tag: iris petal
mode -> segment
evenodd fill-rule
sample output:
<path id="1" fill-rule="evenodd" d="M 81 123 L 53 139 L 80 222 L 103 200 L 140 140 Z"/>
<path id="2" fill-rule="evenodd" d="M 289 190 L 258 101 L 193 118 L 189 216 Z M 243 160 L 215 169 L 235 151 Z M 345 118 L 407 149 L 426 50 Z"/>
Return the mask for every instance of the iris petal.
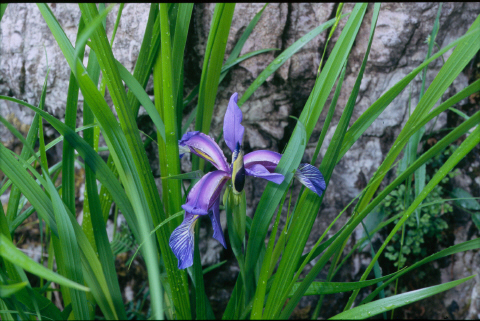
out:
<path id="1" fill-rule="evenodd" d="M 275 169 L 279 162 L 282 155 L 273 151 L 263 150 L 259 150 L 246 154 L 244 157 L 244 164 L 248 175 L 260 177 L 276 182 L 273 180 L 262 176 L 264 170 L 258 166 L 261 166 L 270 173 L 274 173 Z M 295 173 L 295 177 L 305 186 L 314 192 L 319 196 L 321 196 L 325 190 L 326 186 L 324 178 L 320 171 L 314 166 L 305 163 L 300 165 Z M 255 175 L 254 170 L 261 175 Z"/>
<path id="2" fill-rule="evenodd" d="M 217 200 L 214 204 L 211 211 L 209 212 L 209 216 L 211 220 L 213 229 L 213 237 L 221 243 L 224 247 L 225 248 L 227 248 L 222 228 L 220 221 L 219 199 L 217 199 Z"/>
<path id="3" fill-rule="evenodd" d="M 226 159 L 222 151 L 216 142 L 209 136 L 205 134 L 198 131 L 185 133 L 181 140 L 179 142 L 180 149 L 185 146 L 189 148 L 191 152 L 204 159 L 210 162 L 218 169 L 229 173 L 229 167 Z"/>
<path id="4" fill-rule="evenodd" d="M 245 155 L 244 158 L 244 164 L 246 169 L 250 169 L 252 167 L 257 164 L 261 165 L 266 168 L 269 172 L 273 172 L 278 164 L 280 160 L 282 155 L 278 153 L 272 151 L 264 150 L 257 150 L 259 151 L 254 151 Z"/>
<path id="5" fill-rule="evenodd" d="M 263 165 L 258 164 L 254 164 L 254 165 L 247 169 L 246 170 L 247 175 L 251 176 L 258 177 L 271 181 L 277 184 L 281 184 L 283 182 L 284 178 L 283 174 L 277 173 L 272 173 L 267 170 Z"/>
<path id="6" fill-rule="evenodd" d="M 194 237 L 194 231 L 195 225 L 199 216 L 186 212 L 185 215 L 184 220 L 172 233 L 169 242 L 171 248 L 178 260 L 178 269 L 184 269 L 192 265 L 193 265 Z"/>
<path id="7" fill-rule="evenodd" d="M 300 165 L 295 173 L 295 177 L 305 186 L 314 192 L 320 197 L 326 189 L 326 184 L 323 176 L 319 170 L 314 166 L 305 163 Z"/>
<path id="8" fill-rule="evenodd" d="M 186 204 L 182 205 L 182 208 L 187 212 L 197 215 L 207 215 L 213 205 L 219 198 L 222 188 L 230 177 L 228 173 L 221 171 L 215 171 L 205 174 L 193 187 L 188 195 Z"/>
<path id="9" fill-rule="evenodd" d="M 243 140 L 244 130 L 244 126 L 241 125 L 241 123 L 243 116 L 241 111 L 237 104 L 238 94 L 234 93 L 231 97 L 224 117 L 224 139 L 227 145 L 233 153 L 237 145 L 237 143 L 241 145 Z"/>

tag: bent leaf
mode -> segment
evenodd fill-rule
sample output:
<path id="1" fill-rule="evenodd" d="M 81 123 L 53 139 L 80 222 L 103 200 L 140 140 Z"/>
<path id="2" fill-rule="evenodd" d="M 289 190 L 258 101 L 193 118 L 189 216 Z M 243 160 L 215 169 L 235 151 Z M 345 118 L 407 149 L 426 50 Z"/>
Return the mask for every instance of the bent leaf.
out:
<path id="1" fill-rule="evenodd" d="M 25 270 L 40 277 L 70 288 L 88 292 L 90 290 L 89 288 L 72 281 L 46 268 L 33 260 L 16 248 L 10 240 L 4 235 L 0 235 L 0 256 L 14 264 L 19 266 Z"/>
<path id="2" fill-rule="evenodd" d="M 162 179 L 197 179 L 201 178 L 204 174 L 202 170 L 198 170 L 182 174 L 174 175 L 166 177 L 162 177 Z"/>
<path id="3" fill-rule="evenodd" d="M 18 283 L 9 285 L 0 285 L 0 298 L 3 298 L 8 297 L 24 288 L 28 283 L 26 282 L 20 282 L 22 283 Z"/>
<path id="4" fill-rule="evenodd" d="M 475 277 L 475 274 L 466 278 L 458 280 L 435 286 L 425 288 L 393 296 L 356 307 L 352 309 L 343 312 L 329 319 L 329 320 L 348 319 L 354 319 L 356 320 L 368 318 L 381 313 L 418 301 L 447 290 L 467 281 Z"/>
<path id="5" fill-rule="evenodd" d="M 395 272 L 386 276 L 370 280 L 365 281 L 351 282 L 314 282 L 311 284 L 303 295 L 305 296 L 310 295 L 314 295 L 329 294 L 340 293 L 354 290 L 373 285 L 386 280 L 397 274 L 399 272 Z M 300 282 L 295 284 L 290 292 L 289 297 L 293 296 L 295 292 L 298 288 L 300 286 Z"/>

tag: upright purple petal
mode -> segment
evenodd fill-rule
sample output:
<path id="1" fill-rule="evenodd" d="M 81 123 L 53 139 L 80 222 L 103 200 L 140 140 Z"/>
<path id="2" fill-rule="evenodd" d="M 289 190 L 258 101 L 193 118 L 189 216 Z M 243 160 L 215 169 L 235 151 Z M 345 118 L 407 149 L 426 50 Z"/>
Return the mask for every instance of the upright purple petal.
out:
<path id="1" fill-rule="evenodd" d="M 209 216 L 211 220 L 213 229 L 213 237 L 217 240 L 227 249 L 222 228 L 220 221 L 219 198 L 217 200 L 212 207 L 211 211 L 209 212 Z"/>
<path id="2" fill-rule="evenodd" d="M 326 189 L 326 184 L 323 176 L 319 170 L 314 166 L 305 163 L 300 165 L 295 173 L 295 177 L 305 186 L 314 192 L 320 197 Z"/>
<path id="3" fill-rule="evenodd" d="M 281 184 L 283 182 L 284 178 L 285 177 L 281 174 L 277 173 L 272 173 L 266 169 L 263 165 L 258 164 L 254 164 L 254 165 L 247 169 L 245 169 L 247 174 L 247 175 L 266 179 L 277 184 Z"/>
<path id="4" fill-rule="evenodd" d="M 243 116 L 241 111 L 237 104 L 238 94 L 234 93 L 231 97 L 224 117 L 224 139 L 227 145 L 233 153 L 236 147 L 237 143 L 242 144 L 244 132 L 244 128 L 241 123 Z"/>
<path id="5" fill-rule="evenodd" d="M 195 225 L 199 216 L 186 212 L 185 215 L 184 220 L 172 233 L 169 242 L 171 248 L 178 260 L 178 269 L 184 269 L 192 265 L 193 265 L 194 237 L 194 231 Z"/>
<path id="6" fill-rule="evenodd" d="M 182 208 L 187 212 L 197 215 L 207 215 L 214 204 L 219 198 L 222 188 L 230 177 L 228 173 L 221 171 L 215 171 L 206 174 L 193 187 L 187 197 L 186 204 L 182 205 Z"/>
<path id="7" fill-rule="evenodd" d="M 253 166 L 259 164 L 266 168 L 269 172 L 273 172 L 278 164 L 280 160 L 282 155 L 276 152 L 265 150 L 257 150 L 259 151 L 254 151 L 245 155 L 244 158 L 244 164 L 246 169 L 250 169 Z"/>
<path id="8" fill-rule="evenodd" d="M 185 133 L 181 140 L 179 142 L 179 146 L 182 147 L 187 146 L 191 152 L 204 159 L 210 162 L 218 169 L 227 172 L 230 170 L 225 157 L 222 151 L 216 142 L 209 136 L 203 133 L 197 131 Z"/>

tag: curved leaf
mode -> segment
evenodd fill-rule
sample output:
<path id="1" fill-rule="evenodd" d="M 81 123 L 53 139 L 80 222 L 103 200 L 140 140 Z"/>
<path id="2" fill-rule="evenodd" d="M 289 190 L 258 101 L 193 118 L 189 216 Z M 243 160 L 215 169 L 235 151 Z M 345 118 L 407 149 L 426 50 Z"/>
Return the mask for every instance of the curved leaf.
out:
<path id="1" fill-rule="evenodd" d="M 365 304 L 343 312 L 329 319 L 330 320 L 336 320 L 349 319 L 356 320 L 365 319 L 381 313 L 387 311 L 424 299 L 431 296 L 445 291 L 469 280 L 475 277 L 473 274 L 472 276 L 462 279 L 435 286 L 425 288 L 389 297 Z"/>
<path id="2" fill-rule="evenodd" d="M 399 271 L 388 275 L 374 279 L 365 281 L 351 282 L 314 282 L 309 286 L 307 290 L 304 294 L 304 296 L 313 295 L 330 294 L 346 292 L 365 287 L 373 285 L 386 280 L 396 275 Z M 295 283 L 289 295 L 289 297 L 293 296 L 295 292 L 300 285 L 300 283 Z"/>
<path id="3" fill-rule="evenodd" d="M 21 282 L 21 283 L 12 284 L 8 285 L 0 285 L 0 298 L 3 298 L 8 297 L 24 288 L 29 283 L 25 282 Z"/>
<path id="4" fill-rule="evenodd" d="M 31 273 L 43 278 L 47 279 L 64 286 L 82 291 L 90 291 L 89 288 L 68 279 L 46 268 L 42 265 L 36 262 L 20 251 L 15 246 L 7 237 L 2 234 L 0 237 L 0 256 L 18 266 Z"/>

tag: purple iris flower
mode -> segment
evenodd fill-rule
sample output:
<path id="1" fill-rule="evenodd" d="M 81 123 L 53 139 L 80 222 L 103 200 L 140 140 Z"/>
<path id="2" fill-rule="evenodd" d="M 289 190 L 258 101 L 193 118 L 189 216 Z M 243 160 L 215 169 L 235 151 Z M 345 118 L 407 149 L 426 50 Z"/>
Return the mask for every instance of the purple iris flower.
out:
<path id="1" fill-rule="evenodd" d="M 198 219 L 204 215 L 208 215 L 211 220 L 214 232 L 213 236 L 226 248 L 225 240 L 220 222 L 219 209 L 220 192 L 229 179 L 232 179 L 233 193 L 240 194 L 243 189 L 246 175 L 263 178 L 278 184 L 282 183 L 284 176 L 274 172 L 282 155 L 275 152 L 264 150 L 255 151 L 244 155 L 242 147 L 244 128 L 241 124 L 243 116 L 241 111 L 237 104 L 238 94 L 234 93 L 230 99 L 224 119 L 224 140 L 232 152 L 232 164 L 228 164 L 226 158 L 217 143 L 209 136 L 198 131 L 185 133 L 179 143 L 181 156 L 188 151 L 210 162 L 217 170 L 206 174 L 194 185 L 187 197 L 186 202 L 182 207 L 185 211 L 184 221 L 173 231 L 169 243 L 178 260 L 178 268 L 183 269 L 193 265 L 194 237 L 194 229 Z M 317 168 L 309 164 L 301 164 L 295 172 L 295 177 L 308 188 L 320 196 L 326 188 L 323 176 Z"/>

